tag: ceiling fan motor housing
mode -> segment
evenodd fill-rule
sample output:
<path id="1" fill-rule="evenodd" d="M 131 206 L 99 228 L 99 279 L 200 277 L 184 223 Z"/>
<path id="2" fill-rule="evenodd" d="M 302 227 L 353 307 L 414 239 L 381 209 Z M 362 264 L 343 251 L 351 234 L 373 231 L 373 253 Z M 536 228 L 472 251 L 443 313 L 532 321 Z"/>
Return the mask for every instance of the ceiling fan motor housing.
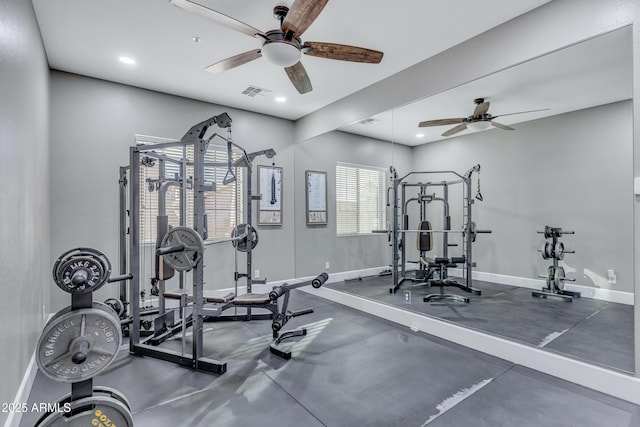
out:
<path id="1" fill-rule="evenodd" d="M 299 62 L 301 55 L 300 49 L 301 45 L 301 40 L 295 36 L 290 39 L 286 38 L 284 33 L 280 30 L 271 30 L 266 33 L 266 39 L 262 46 L 262 55 L 272 64 L 282 67 L 289 67 Z"/>

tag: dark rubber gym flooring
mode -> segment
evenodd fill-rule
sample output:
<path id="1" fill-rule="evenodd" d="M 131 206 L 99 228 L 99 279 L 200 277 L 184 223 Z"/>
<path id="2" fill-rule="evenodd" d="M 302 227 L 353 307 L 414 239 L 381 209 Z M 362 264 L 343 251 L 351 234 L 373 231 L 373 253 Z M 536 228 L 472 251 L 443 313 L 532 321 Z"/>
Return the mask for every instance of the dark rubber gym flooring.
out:
<path id="1" fill-rule="evenodd" d="M 482 281 L 473 280 L 473 287 L 483 292 L 479 297 L 455 287 L 445 287 L 445 293 L 467 296 L 470 300 L 469 304 L 447 301 L 424 303 L 423 296 L 441 292 L 439 287 L 418 286 L 406 280 L 394 295 L 390 293 L 392 279 L 389 275 L 352 281 L 327 284 L 329 288 L 339 290 L 452 322 L 472 328 L 572 356 L 579 359 L 627 373 L 632 373 L 634 368 L 634 341 L 633 306 L 585 298 L 574 298 L 573 302 L 551 299 L 532 298 L 532 290 Z M 410 303 L 405 300 L 405 290 L 411 293 Z"/>
<path id="2" fill-rule="evenodd" d="M 125 348 L 107 371 L 94 378 L 94 384 L 116 388 L 130 400 L 135 426 L 239 426 L 281 427 L 334 426 L 493 426 L 539 427 L 544 426 L 640 426 L 640 406 L 432 337 L 300 291 L 292 291 L 291 309 L 315 307 L 314 313 L 294 319 L 287 325 L 287 329 L 306 324 L 309 334 L 292 343 L 293 359 L 285 361 L 269 353 L 270 321 L 205 323 L 205 356 L 227 361 L 228 371 L 222 375 L 199 373 L 171 363 L 146 357 L 131 356 Z M 28 402 L 54 402 L 70 391 L 70 385 L 51 381 L 38 372 Z M 38 414 L 23 414 L 21 426 L 32 426 Z M 181 347 L 179 339 L 162 344 L 175 350 Z"/>

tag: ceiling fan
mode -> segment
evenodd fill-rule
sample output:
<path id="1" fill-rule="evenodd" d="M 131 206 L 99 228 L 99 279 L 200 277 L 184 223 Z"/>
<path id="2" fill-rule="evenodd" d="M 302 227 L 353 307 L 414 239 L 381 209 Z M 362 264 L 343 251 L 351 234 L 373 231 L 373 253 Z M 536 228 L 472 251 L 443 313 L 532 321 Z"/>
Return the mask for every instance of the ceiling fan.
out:
<path id="1" fill-rule="evenodd" d="M 290 9 L 281 5 L 274 7 L 273 13 L 275 18 L 280 21 L 280 28 L 264 32 L 242 22 L 189 0 L 169 0 L 172 4 L 186 10 L 201 15 L 229 28 L 259 39 L 262 43 L 261 48 L 236 55 L 213 64 L 206 68 L 209 72 L 218 73 L 228 70 L 264 56 L 270 63 L 284 68 L 287 75 L 300 94 L 311 92 L 312 86 L 308 75 L 300 60 L 302 54 L 330 59 L 366 63 L 379 63 L 383 56 L 383 52 L 347 45 L 319 42 L 302 42 L 300 37 L 318 16 L 329 0 L 295 0 Z"/>
<path id="2" fill-rule="evenodd" d="M 502 114 L 498 116 L 494 116 L 488 113 L 490 103 L 483 98 L 476 98 L 474 102 L 476 106 L 472 115 L 464 118 L 454 118 L 424 121 L 418 124 L 419 127 L 426 127 L 457 124 L 456 126 L 443 133 L 442 136 L 448 137 L 458 133 L 468 128 L 476 131 L 485 130 L 493 126 L 500 129 L 507 130 L 514 130 L 513 128 L 494 121 L 495 118 L 511 115 L 549 110 L 547 109 L 542 109 L 526 111 L 514 113 Z"/>

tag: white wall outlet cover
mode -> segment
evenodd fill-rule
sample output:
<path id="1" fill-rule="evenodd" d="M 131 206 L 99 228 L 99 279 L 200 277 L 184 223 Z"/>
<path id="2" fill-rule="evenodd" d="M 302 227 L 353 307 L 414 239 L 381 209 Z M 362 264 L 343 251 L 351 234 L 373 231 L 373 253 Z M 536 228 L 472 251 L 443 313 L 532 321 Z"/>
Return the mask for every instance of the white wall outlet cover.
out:
<path id="1" fill-rule="evenodd" d="M 640 177 L 635 177 L 634 180 L 634 194 L 636 195 L 640 195 Z"/>

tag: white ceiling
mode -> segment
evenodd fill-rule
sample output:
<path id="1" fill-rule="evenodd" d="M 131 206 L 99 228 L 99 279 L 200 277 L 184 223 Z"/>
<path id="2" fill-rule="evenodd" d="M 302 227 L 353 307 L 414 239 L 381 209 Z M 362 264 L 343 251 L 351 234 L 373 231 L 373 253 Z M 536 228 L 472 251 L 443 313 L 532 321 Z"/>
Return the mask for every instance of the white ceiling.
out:
<path id="1" fill-rule="evenodd" d="M 304 56 L 302 60 L 313 85 L 313 92 L 301 95 L 293 88 L 284 71 L 268 63 L 262 58 L 220 74 L 206 72 L 205 67 L 228 57 L 260 47 L 258 40 L 173 6 L 166 0 L 33 0 L 50 67 L 55 69 L 294 120 L 310 113 L 545 3 L 550 0 L 494 0 L 481 2 L 476 0 L 452 0 L 446 1 L 404 0 L 398 3 L 376 0 L 331 0 L 317 19 L 303 35 L 303 40 L 348 44 L 382 51 L 386 54 L 380 64 L 360 64 Z M 264 31 L 277 28 L 279 23 L 272 17 L 273 6 L 280 4 L 291 6 L 294 0 L 197 0 L 202 4 Z M 240 93 L 250 85 L 270 90 L 266 96 L 248 97 Z M 427 110 L 420 119 L 449 115 L 449 110 Z M 465 97 L 464 110 L 453 113 L 467 115 L 472 109 L 471 101 L 478 94 Z M 117 61 L 119 56 L 130 56 L 138 62 L 129 67 Z M 275 103 L 275 96 L 286 96 L 287 103 Z M 484 93 L 507 95 L 506 89 Z M 191 37 L 198 37 L 202 40 L 195 44 Z"/>
<path id="2" fill-rule="evenodd" d="M 495 116 L 503 114 L 549 108 L 545 111 L 496 118 L 497 122 L 510 125 L 632 98 L 632 35 L 630 26 L 622 29 L 591 39 L 468 83 L 399 108 L 373 116 L 368 124 L 355 123 L 340 130 L 413 146 L 444 139 L 441 134 L 455 125 L 421 128 L 417 127 L 420 121 L 447 118 L 461 118 L 471 115 L 475 106 L 473 99 L 481 97 L 492 103 L 488 112 Z M 466 130 L 453 136 L 462 136 L 475 131 Z M 506 132 L 491 127 L 487 132 Z"/>

